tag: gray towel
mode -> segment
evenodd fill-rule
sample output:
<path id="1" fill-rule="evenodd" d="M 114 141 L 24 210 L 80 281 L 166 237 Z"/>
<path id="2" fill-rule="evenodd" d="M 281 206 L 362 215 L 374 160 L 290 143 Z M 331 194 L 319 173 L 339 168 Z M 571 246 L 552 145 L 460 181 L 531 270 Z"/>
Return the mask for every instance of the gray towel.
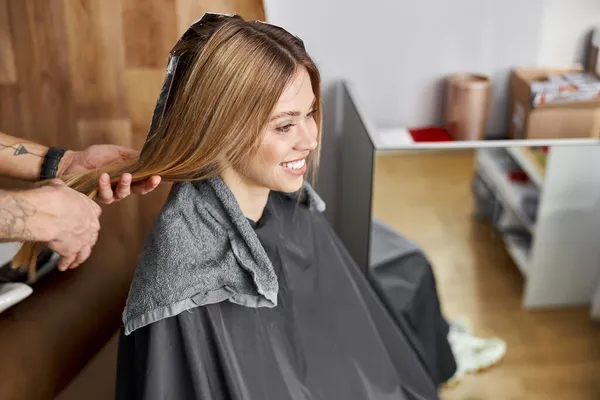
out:
<path id="1" fill-rule="evenodd" d="M 178 314 L 191 308 L 226 300 L 246 307 L 273 307 L 277 305 L 278 281 L 273 267 L 252 227 L 242 212 L 233 194 L 220 178 L 214 178 L 206 181 L 175 183 L 156 221 L 150 234 L 144 243 L 123 314 L 123 324 L 127 335 L 140 327 Z M 326 205 L 309 184 L 305 182 L 301 191 L 287 194 L 312 209 L 322 212 Z"/>

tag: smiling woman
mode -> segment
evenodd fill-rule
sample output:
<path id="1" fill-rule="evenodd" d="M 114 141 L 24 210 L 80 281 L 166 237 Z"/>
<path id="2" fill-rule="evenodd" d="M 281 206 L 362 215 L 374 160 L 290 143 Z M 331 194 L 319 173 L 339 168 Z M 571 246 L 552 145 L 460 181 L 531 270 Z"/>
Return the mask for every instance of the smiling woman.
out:
<path id="1" fill-rule="evenodd" d="M 247 161 L 242 169 L 228 168 L 222 172 L 221 177 L 236 196 L 245 215 L 254 220 L 258 220 L 266 203 L 269 190 L 291 193 L 300 190 L 308 167 L 306 161 L 318 147 L 319 129 L 314 117 L 318 110 L 314 106 L 316 102 L 312 82 L 306 68 L 301 65 L 281 95 L 274 108 L 273 115 L 262 134 L 261 143 L 255 155 Z"/>
<path id="2" fill-rule="evenodd" d="M 316 171 L 321 133 L 320 76 L 301 40 L 278 27 L 259 22 L 247 22 L 236 16 L 206 14 L 183 35 L 171 54 L 167 76 L 157 104 L 151 129 L 139 159 L 108 171 L 113 179 L 126 170 L 136 181 L 156 174 L 175 183 L 142 248 L 123 314 L 118 354 L 117 400 L 197 399 L 274 400 L 319 399 L 368 400 L 437 399 L 436 388 L 407 340 L 382 305 L 321 212 L 326 206 L 305 178 L 310 169 Z M 67 184 L 93 196 L 94 175 L 73 176 Z"/>

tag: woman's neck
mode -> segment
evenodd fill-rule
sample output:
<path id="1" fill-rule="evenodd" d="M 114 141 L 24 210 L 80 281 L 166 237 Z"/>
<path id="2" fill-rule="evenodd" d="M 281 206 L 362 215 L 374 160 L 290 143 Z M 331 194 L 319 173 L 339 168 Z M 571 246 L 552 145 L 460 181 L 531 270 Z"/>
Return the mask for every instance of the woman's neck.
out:
<path id="1" fill-rule="evenodd" d="M 270 192 L 268 188 L 257 186 L 249 182 L 237 173 L 231 169 L 227 169 L 221 174 L 221 178 L 231 191 L 236 199 L 244 215 L 248 218 L 255 222 L 258 222 L 262 216 L 267 203 L 268 197 Z"/>

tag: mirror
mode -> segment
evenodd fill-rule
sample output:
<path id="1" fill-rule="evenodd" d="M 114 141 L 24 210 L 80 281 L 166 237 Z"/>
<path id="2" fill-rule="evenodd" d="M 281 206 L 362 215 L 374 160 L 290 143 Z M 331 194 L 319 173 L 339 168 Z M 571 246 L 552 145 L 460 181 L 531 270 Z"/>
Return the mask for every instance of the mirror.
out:
<path id="1" fill-rule="evenodd" d="M 456 143 L 409 143 L 400 141 L 391 146 L 392 129 L 384 130 L 383 141 L 348 89 L 344 87 L 343 123 L 338 234 L 419 354 L 430 374 L 442 388 L 442 399 L 487 398 L 586 398 L 600 369 L 600 330 L 590 322 L 599 317 L 600 297 L 600 146 L 586 139 L 467 141 Z"/>

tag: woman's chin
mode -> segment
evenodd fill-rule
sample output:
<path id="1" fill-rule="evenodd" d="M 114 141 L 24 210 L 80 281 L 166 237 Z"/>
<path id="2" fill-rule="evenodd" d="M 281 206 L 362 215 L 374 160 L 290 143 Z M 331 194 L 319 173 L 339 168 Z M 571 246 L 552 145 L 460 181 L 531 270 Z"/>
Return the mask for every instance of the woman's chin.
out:
<path id="1" fill-rule="evenodd" d="M 286 193 L 291 193 L 299 191 L 302 187 L 304 180 L 303 176 L 299 176 L 292 180 L 287 179 L 277 182 L 276 188 L 272 188 L 272 190 L 281 192 Z"/>

